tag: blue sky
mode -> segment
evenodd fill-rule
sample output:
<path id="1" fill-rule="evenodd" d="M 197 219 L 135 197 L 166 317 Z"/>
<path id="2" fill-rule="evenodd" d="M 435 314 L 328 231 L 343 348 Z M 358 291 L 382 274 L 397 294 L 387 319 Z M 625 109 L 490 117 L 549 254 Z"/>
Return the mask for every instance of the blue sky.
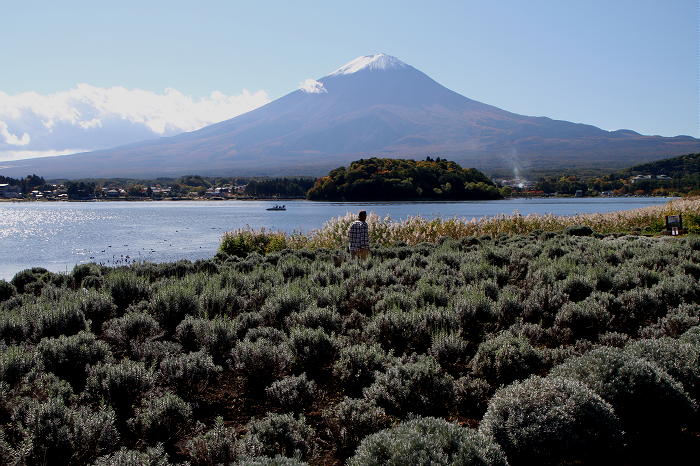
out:
<path id="1" fill-rule="evenodd" d="M 142 134 L 168 135 L 230 117 L 294 90 L 304 79 L 320 77 L 358 56 L 384 51 L 420 69 L 445 86 L 468 97 L 518 113 L 544 116 L 593 124 L 609 130 L 628 128 L 647 134 L 700 136 L 699 123 L 698 2 L 694 0 L 574 1 L 545 0 L 453 1 L 218 1 L 122 1 L 117 2 L 1 0 L 0 40 L 3 45 L 0 73 L 0 159 L 14 147 L 37 152 L 86 149 L 116 139 L 109 122 L 121 121 L 120 133 L 134 138 Z M 70 139 L 96 129 L 88 145 Z M 63 128 L 80 124 L 80 131 L 68 132 L 57 142 Z M 83 115 L 81 121 L 69 117 L 75 105 Z M 177 112 L 195 115 L 184 122 Z M 101 101 L 112 102 L 106 107 L 98 107 Z"/>

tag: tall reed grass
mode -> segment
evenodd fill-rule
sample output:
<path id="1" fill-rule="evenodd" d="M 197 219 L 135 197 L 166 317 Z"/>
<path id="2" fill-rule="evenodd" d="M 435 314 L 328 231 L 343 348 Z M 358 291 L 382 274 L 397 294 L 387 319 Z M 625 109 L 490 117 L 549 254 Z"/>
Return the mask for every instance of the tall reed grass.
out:
<path id="1" fill-rule="evenodd" d="M 388 217 L 381 217 L 374 213 L 369 214 L 367 220 L 369 227 L 370 241 L 373 247 L 401 243 L 413 245 L 423 242 L 434 242 L 442 237 L 461 238 L 471 236 L 510 234 L 526 234 L 536 231 L 562 231 L 569 227 L 584 225 L 599 233 L 623 233 L 660 234 L 665 227 L 664 216 L 682 214 L 685 228 L 692 233 L 700 233 L 700 197 L 673 200 L 665 204 L 626 211 L 560 216 L 551 214 L 507 215 L 471 219 L 456 217 L 445 219 L 428 219 L 415 215 L 402 221 L 395 221 Z M 340 248 L 346 245 L 348 227 L 357 218 L 353 212 L 326 221 L 322 227 L 307 234 L 277 232 L 269 230 L 239 229 L 224 234 L 220 250 L 225 253 L 238 255 L 243 252 L 272 252 L 288 248 L 295 249 Z"/>

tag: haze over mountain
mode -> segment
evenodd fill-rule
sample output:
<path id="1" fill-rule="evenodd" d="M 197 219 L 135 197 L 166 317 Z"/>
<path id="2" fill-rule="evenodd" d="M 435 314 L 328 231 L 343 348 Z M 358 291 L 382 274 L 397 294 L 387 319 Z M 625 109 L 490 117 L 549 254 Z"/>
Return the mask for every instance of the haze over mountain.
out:
<path id="1" fill-rule="evenodd" d="M 21 176 L 33 172 L 52 178 L 179 175 L 192 173 L 203 174 L 271 175 L 292 174 L 318 175 L 353 160 L 369 156 L 423 158 L 427 155 L 444 157 L 466 166 L 491 171 L 587 167 L 616 168 L 700 150 L 700 140 L 687 136 L 668 137 L 645 136 L 630 130 L 607 131 L 593 126 L 546 118 L 519 115 L 467 98 L 442 86 L 420 71 L 392 56 L 377 54 L 357 58 L 328 75 L 317 80 L 308 80 L 298 89 L 266 105 L 239 116 L 195 131 L 93 152 L 4 163 L 0 175 Z"/>

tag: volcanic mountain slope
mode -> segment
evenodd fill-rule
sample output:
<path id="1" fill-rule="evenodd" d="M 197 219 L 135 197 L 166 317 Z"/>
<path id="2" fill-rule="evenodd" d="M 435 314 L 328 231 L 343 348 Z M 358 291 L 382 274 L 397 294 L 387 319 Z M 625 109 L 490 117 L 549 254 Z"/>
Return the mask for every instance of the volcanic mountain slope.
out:
<path id="1" fill-rule="evenodd" d="M 297 174 L 318 175 L 352 160 L 369 156 L 422 158 L 428 155 L 445 157 L 466 166 L 487 170 L 506 169 L 517 166 L 527 169 L 589 167 L 614 168 L 700 150 L 700 140 L 685 136 L 671 138 L 641 135 L 630 130 L 608 131 L 589 125 L 515 114 L 470 99 L 445 88 L 420 71 L 389 55 L 379 54 L 358 58 L 317 81 L 307 81 L 303 87 L 251 112 L 192 132 L 88 153 L 7 163 L 0 173 L 14 176 L 36 172 L 48 177 L 123 176 L 151 176 L 193 173 L 208 174 L 270 175 Z"/>

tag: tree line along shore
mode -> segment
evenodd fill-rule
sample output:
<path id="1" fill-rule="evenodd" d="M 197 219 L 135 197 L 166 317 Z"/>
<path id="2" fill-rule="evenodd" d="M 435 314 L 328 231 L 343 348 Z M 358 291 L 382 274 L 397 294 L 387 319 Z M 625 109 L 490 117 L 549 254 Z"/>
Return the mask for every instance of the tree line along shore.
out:
<path id="1" fill-rule="evenodd" d="M 543 174 L 531 179 L 501 175 L 490 178 L 475 169 L 465 169 L 455 163 L 444 159 L 428 157 L 424 160 L 367 158 L 353 162 L 347 167 L 339 167 L 322 178 L 300 177 L 261 178 L 186 176 L 177 178 L 125 179 L 46 180 L 40 176 L 32 175 L 19 179 L 0 176 L 0 199 L 53 200 L 184 200 L 276 198 L 344 201 L 391 200 L 459 200 L 492 199 L 516 196 L 650 196 L 700 195 L 700 154 L 689 154 L 659 161 L 635 166 L 613 173 L 569 173 Z"/>

